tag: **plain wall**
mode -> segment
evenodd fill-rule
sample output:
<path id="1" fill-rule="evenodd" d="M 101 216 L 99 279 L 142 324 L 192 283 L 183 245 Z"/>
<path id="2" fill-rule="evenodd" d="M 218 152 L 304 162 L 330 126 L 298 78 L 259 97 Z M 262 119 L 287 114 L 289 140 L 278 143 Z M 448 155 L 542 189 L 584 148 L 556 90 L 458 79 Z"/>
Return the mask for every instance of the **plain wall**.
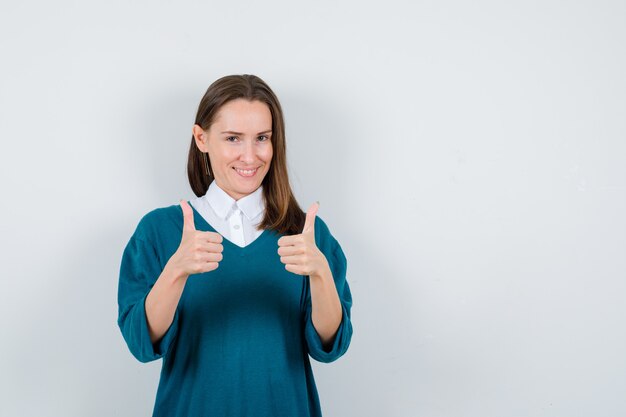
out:
<path id="1" fill-rule="evenodd" d="M 162 361 L 141 364 L 129 353 L 117 324 L 117 284 L 122 251 L 143 213 L 193 197 L 186 176 L 186 158 L 197 105 L 210 83 L 226 74 L 253 73 L 264 79 L 275 90 L 285 111 L 290 179 L 302 207 L 320 200 L 319 213 L 341 244 L 348 259 L 348 279 L 353 295 L 353 339 L 347 354 L 332 364 L 313 363 L 324 416 L 423 416 L 433 417 L 626 416 L 626 48 L 626 3 L 617 1 L 389 1 L 381 2 L 189 2 L 121 1 L 91 2 L 47 1 L 3 2 L 0 8 L 0 130 L 2 285 L 0 292 L 0 416 L 150 416 Z"/>

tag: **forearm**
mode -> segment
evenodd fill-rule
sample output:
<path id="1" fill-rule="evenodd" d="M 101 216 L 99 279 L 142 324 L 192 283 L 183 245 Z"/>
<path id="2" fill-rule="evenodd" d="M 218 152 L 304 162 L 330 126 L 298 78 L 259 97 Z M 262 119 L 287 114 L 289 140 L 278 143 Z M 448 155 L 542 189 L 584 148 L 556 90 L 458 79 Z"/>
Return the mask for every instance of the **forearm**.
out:
<path id="1" fill-rule="evenodd" d="M 321 340 L 324 347 L 328 349 L 336 334 L 342 319 L 342 308 L 330 268 L 326 268 L 320 275 L 311 275 L 310 280 L 312 311 L 312 322 Z"/>
<path id="2" fill-rule="evenodd" d="M 146 299 L 145 304 L 146 314 L 150 336 L 152 343 L 159 341 L 164 335 L 172 323 L 175 313 L 178 304 L 185 286 L 186 281 L 186 277 L 177 273 L 166 265 L 161 274 L 150 291 Z"/>

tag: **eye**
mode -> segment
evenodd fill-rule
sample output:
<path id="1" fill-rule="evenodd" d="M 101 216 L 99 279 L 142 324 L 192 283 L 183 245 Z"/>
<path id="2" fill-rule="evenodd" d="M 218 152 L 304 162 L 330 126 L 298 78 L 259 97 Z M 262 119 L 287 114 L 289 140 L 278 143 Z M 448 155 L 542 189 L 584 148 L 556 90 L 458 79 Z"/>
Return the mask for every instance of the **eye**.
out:
<path id="1" fill-rule="evenodd" d="M 238 138 L 235 136 L 230 136 L 225 139 L 228 141 L 230 141 L 231 138 Z"/>
<path id="2" fill-rule="evenodd" d="M 265 141 L 269 140 L 268 136 L 264 135 L 260 135 L 262 136 L 259 136 L 259 138 L 264 138 L 266 139 L 261 141 Z"/>

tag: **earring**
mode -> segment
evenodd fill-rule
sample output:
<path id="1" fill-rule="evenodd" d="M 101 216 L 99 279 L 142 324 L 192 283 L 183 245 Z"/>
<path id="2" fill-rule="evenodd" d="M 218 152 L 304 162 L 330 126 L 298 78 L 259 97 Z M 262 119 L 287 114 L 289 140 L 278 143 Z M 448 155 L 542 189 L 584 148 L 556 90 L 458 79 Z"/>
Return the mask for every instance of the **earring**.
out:
<path id="1" fill-rule="evenodd" d="M 212 174 L 211 174 L 208 162 L 208 153 L 203 153 L 204 157 L 205 167 L 205 172 L 207 176 L 212 176 Z"/>

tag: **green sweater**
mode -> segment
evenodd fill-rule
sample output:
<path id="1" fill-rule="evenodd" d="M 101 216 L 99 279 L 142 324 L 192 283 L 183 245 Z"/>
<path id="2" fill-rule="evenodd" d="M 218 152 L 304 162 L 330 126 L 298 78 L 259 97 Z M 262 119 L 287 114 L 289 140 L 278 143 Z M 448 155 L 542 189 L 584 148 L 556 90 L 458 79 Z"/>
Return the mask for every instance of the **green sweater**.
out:
<path id="1" fill-rule="evenodd" d="M 177 249 L 182 236 L 183 216 L 179 204 L 153 210 L 141 218 L 122 255 L 118 291 L 118 324 L 131 353 L 142 363 L 164 358 L 152 416 L 182 417 L 225 416 L 321 416 L 320 404 L 309 357 L 321 362 L 332 362 L 347 352 L 353 331 L 350 316 L 352 297 L 346 277 L 347 262 L 344 253 L 324 221 L 318 216 L 315 220 L 315 237 L 317 246 L 327 258 L 342 306 L 342 321 L 330 350 L 325 351 L 311 320 L 311 301 L 309 277 L 292 273 L 286 270 L 277 253 L 279 234 L 267 229 L 252 242 L 243 248 L 224 238 L 222 260 L 216 270 L 189 276 L 170 327 L 161 340 L 153 345 L 150 340 L 145 311 L 145 299 L 169 259 Z M 214 228 L 193 208 L 196 230 L 216 232 Z"/>

